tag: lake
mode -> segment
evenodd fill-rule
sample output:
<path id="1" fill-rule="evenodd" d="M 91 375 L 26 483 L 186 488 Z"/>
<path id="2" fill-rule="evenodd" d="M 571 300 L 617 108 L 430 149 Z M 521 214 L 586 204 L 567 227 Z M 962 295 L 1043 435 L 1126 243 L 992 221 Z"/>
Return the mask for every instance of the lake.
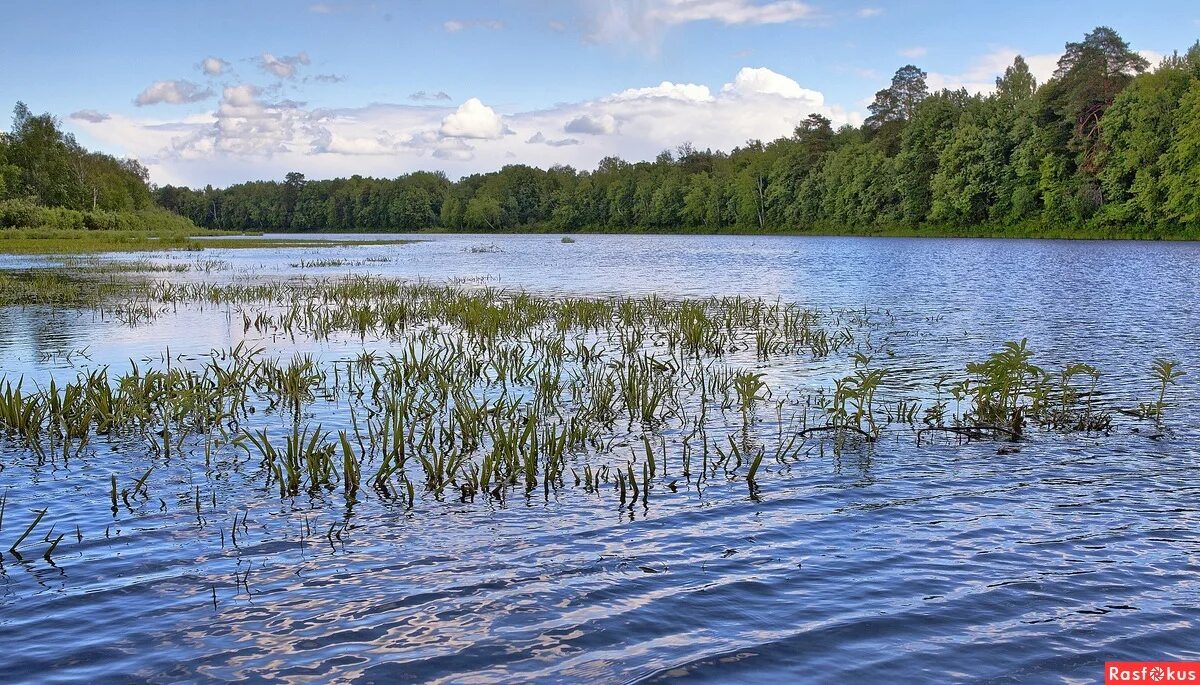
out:
<path id="1" fill-rule="evenodd" d="M 1 547 L 7 549 L 44 508 L 46 517 L 0 565 L 0 671 L 8 682 L 661 682 L 1098 682 L 1105 660 L 1200 660 L 1200 244 L 926 239 L 579 235 L 572 244 L 550 235 L 421 235 L 402 245 L 345 246 L 287 249 L 256 248 L 103 256 L 71 264 L 99 281 L 115 278 L 103 264 L 149 260 L 119 268 L 145 279 L 231 288 L 361 275 L 373 283 L 403 279 L 504 296 L 525 291 L 539 312 L 566 298 L 638 298 L 638 302 L 705 302 L 714 314 L 749 311 L 729 298 L 758 298 L 774 312 L 810 312 L 813 329 L 847 337 L 832 350 L 784 347 L 756 355 L 753 333 L 736 326 L 706 358 L 760 375 L 771 395 L 755 404 L 755 419 L 684 397 L 672 419 L 638 425 L 620 418 L 594 449 L 570 453 L 561 477 L 508 488 L 502 496 L 424 491 L 390 497 L 366 487 L 353 503 L 332 487 L 284 496 L 242 445 L 218 444 L 210 456 L 194 435 L 181 452 L 127 436 L 96 436 L 68 454 L 40 454 L 11 435 L 0 440 Z M 353 330 L 353 302 L 315 290 L 303 296 L 307 325 L 291 322 L 283 297 L 163 297 L 130 295 L 101 306 L 38 304 L 0 307 L 0 374 L 29 392 L 103 369 L 201 369 L 241 343 L 279 361 L 307 354 L 324 375 L 295 415 L 328 431 L 350 431 L 360 355 L 425 354 L 458 329 L 444 321 L 384 333 L 379 322 Z M 1108 432 L 1029 428 L 1020 440 L 936 432 L 917 441 L 923 419 L 883 421 L 876 441 L 807 432 L 791 456 L 769 459 L 799 428 L 813 426 L 836 381 L 860 369 L 885 369 L 878 407 L 912 401 L 923 410 L 948 397 L 937 384 L 1023 337 L 1048 373 L 1080 361 L 1100 369 L 1095 402 L 1113 417 Z M 755 486 L 726 465 L 702 481 L 681 474 L 690 427 L 706 421 L 715 443 L 762 446 L 768 455 Z M 1132 416 L 1137 405 L 1159 399 L 1151 363 L 1171 359 L 1187 374 L 1169 388 L 1163 421 Z M 267 428 L 278 441 L 290 422 L 288 410 L 256 394 L 239 429 Z M 643 500 L 626 503 L 625 480 L 578 485 L 584 470 L 630 462 L 629 483 L 651 483 Z M 534 381 L 479 385 L 480 397 L 529 401 Z M 650 329 L 626 354 L 665 355 L 676 343 Z M 0 257 L 0 274 L 48 268 L 51 258 Z M 569 342 L 618 349 L 613 333 L 571 329 Z M 659 454 L 661 473 L 643 480 L 642 446 Z M 383 411 L 363 408 L 364 425 Z"/>

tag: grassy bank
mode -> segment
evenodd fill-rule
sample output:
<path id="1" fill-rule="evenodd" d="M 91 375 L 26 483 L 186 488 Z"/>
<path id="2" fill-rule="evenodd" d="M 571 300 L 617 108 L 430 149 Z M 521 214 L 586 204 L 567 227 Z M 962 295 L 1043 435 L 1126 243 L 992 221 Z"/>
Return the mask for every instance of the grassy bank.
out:
<path id="1" fill-rule="evenodd" d="M 170 249 L 185 249 L 191 242 L 189 233 L 166 231 L 90 231 L 34 228 L 30 229 L 0 229 L 0 254 L 77 254 L 114 251 L 140 251 Z"/>
<path id="2" fill-rule="evenodd" d="M 190 220 L 157 208 L 119 212 L 99 210 L 83 211 L 43 206 L 22 200 L 0 201 L 0 254 L 72 254 L 107 251 L 130 251 L 187 248 L 191 236 L 217 234 L 197 227 Z"/>

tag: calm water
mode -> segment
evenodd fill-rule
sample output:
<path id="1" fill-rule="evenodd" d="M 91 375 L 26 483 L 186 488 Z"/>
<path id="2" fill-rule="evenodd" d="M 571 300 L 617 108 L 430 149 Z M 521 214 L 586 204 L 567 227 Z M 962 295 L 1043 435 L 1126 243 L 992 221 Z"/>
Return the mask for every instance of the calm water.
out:
<path id="1" fill-rule="evenodd" d="M 577 489 L 496 504 L 420 501 L 412 511 L 368 499 L 349 512 L 341 498 L 284 500 L 233 477 L 213 480 L 200 462 L 179 459 L 156 468 L 151 501 L 114 516 L 108 509 L 108 473 L 144 472 L 148 455 L 131 448 L 43 464 L 11 446 L 0 446 L 0 493 L 8 492 L 0 544 L 6 549 L 43 505 L 52 513 L 23 546 L 39 551 L 0 559 L 0 674 L 5 682 L 184 682 L 214 680 L 269 682 L 1098 682 L 1104 660 L 1200 659 L 1200 244 L 805 238 L 581 236 L 571 245 L 554 236 L 435 236 L 404 246 L 223 250 L 151 257 L 193 267 L 168 279 L 243 280 L 363 273 L 438 281 L 464 279 L 549 295 L 646 294 L 679 297 L 744 294 L 823 308 L 869 310 L 897 353 L 883 364 L 905 369 L 912 390 L 989 353 L 1004 341 L 1028 337 L 1040 363 L 1090 362 L 1102 370 L 1107 403 L 1125 408 L 1152 399 L 1152 358 L 1176 358 L 1189 373 L 1173 391 L 1166 431 L 1124 416 L 1111 436 L 1036 434 L 1012 454 L 993 443 L 917 447 L 910 433 L 838 452 L 822 449 L 764 479 L 761 502 L 748 499 L 744 482 L 656 493 L 647 506 L 622 511 Z M 339 338 L 324 343 L 246 335 L 235 307 L 175 309 L 138 328 L 92 312 L 0 308 L 0 372 L 38 382 L 107 364 L 159 359 L 166 347 L 182 362 L 247 339 L 283 356 L 299 348 L 336 361 L 390 342 Z M 812 387 L 839 369 L 779 358 L 763 366 L 773 388 Z M 49 564 L 40 554 L 50 522 L 67 535 Z M 197 487 L 218 501 L 198 520 L 190 494 Z M 0 269 L 38 266 L 40 259 L 0 257 Z M 235 511 L 247 515 L 235 545 L 229 538 Z M 307 267 L 318 259 L 345 259 L 342 266 Z M 224 263 L 202 274 L 197 258 Z"/>

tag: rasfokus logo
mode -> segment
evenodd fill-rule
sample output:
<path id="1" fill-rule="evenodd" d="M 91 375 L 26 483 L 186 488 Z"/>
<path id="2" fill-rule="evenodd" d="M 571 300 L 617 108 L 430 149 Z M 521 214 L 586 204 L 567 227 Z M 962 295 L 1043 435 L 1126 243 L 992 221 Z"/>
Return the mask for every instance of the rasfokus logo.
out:
<path id="1" fill-rule="evenodd" d="M 1105 662 L 1105 684 L 1110 685 L 1118 683 L 1200 683 L 1200 662 Z"/>

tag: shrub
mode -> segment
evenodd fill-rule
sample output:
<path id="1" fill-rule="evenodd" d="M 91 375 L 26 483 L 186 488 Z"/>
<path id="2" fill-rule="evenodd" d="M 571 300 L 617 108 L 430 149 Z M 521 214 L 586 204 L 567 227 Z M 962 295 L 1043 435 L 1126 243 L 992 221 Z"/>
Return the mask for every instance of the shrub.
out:
<path id="1" fill-rule="evenodd" d="M 29 227 L 37 225 L 40 215 L 40 208 L 35 204 L 27 200 L 17 199 L 0 201 L 0 227 L 6 228 Z"/>

